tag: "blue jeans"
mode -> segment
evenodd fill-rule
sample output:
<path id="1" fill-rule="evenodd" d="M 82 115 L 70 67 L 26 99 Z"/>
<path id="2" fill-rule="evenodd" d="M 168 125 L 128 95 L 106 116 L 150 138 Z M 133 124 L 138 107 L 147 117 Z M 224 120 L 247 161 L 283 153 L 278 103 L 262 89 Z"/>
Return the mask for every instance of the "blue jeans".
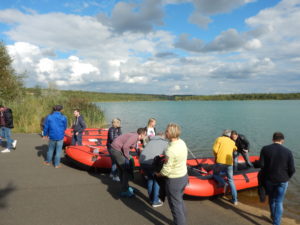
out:
<path id="1" fill-rule="evenodd" d="M 147 177 L 147 186 L 148 194 L 151 204 L 155 204 L 159 203 L 159 195 L 160 187 L 156 179 L 155 174 L 153 168 L 150 167 L 152 166 L 142 165 L 141 166 Z"/>
<path id="2" fill-rule="evenodd" d="M 49 145 L 47 155 L 47 160 L 46 160 L 49 164 L 52 161 L 54 152 L 55 150 L 54 162 L 54 166 L 58 166 L 60 163 L 62 148 L 63 144 L 63 140 L 56 141 L 54 140 L 49 140 Z"/>
<path id="3" fill-rule="evenodd" d="M 82 136 L 83 134 L 82 133 L 78 133 L 78 135 L 74 134 L 73 133 L 71 144 L 73 146 L 77 145 L 76 144 L 76 142 L 78 146 L 82 146 Z"/>
<path id="4" fill-rule="evenodd" d="M 12 149 L 12 144 L 13 140 L 11 138 L 11 129 L 6 127 L 1 127 L 1 135 L 5 140 L 6 138 L 6 148 L 11 149 Z"/>
<path id="5" fill-rule="evenodd" d="M 111 170 L 111 174 L 115 177 L 118 176 L 118 170 L 116 162 L 114 158 L 112 156 L 111 151 L 108 147 L 108 151 L 111 158 L 112 164 Z"/>
<path id="6" fill-rule="evenodd" d="M 238 171 L 238 157 L 240 153 L 243 157 L 247 166 L 249 167 L 253 167 L 253 165 L 249 159 L 249 155 L 248 152 L 243 152 L 245 151 L 240 152 L 236 151 L 233 153 L 234 163 L 233 167 L 234 171 Z"/>
<path id="7" fill-rule="evenodd" d="M 231 165 L 221 164 L 217 163 L 215 166 L 213 177 L 216 180 L 220 187 L 225 185 L 225 181 L 221 175 L 223 172 L 227 176 L 228 182 L 231 190 L 232 196 L 232 202 L 236 202 L 238 201 L 237 197 L 237 193 L 233 178 L 233 166 Z"/>
<path id="8" fill-rule="evenodd" d="M 271 215 L 272 220 L 273 218 L 273 225 L 280 225 L 282 215 L 283 211 L 283 202 L 288 185 L 288 182 L 274 183 L 268 180 L 265 181 L 267 182 L 265 182 L 267 194 L 269 195 L 269 204 Z"/>

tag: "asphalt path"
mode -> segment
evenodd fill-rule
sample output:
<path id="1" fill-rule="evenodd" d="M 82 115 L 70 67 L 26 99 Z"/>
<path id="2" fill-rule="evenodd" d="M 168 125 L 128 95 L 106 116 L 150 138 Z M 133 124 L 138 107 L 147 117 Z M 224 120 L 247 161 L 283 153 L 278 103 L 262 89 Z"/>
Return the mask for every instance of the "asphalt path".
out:
<path id="1" fill-rule="evenodd" d="M 166 200 L 162 207 L 154 208 L 148 203 L 147 193 L 144 181 L 139 174 L 135 174 L 135 179 L 129 184 L 139 190 L 135 198 L 125 199 L 117 197 L 120 189 L 119 183 L 111 180 L 107 173 L 96 171 L 86 171 L 78 169 L 62 156 L 62 167 L 58 169 L 43 164 L 47 148 L 47 141 L 43 140 L 38 134 L 15 134 L 12 136 L 18 140 L 17 149 L 10 153 L 0 154 L 0 225 L 125 225 L 172 224 L 172 216 Z M 188 225 L 195 225 L 203 224 L 212 225 L 241 225 L 254 224 L 259 225 L 270 224 L 268 211 L 262 208 L 253 207 L 240 202 L 238 206 L 233 206 L 227 199 L 221 198 L 208 199 L 186 198 L 185 202 L 188 216 Z M 297 224 L 292 219 L 284 219 L 284 224 Z M 259 201 L 257 196 L 253 196 L 255 200 Z M 3 145 L 0 149 L 4 149 Z"/>

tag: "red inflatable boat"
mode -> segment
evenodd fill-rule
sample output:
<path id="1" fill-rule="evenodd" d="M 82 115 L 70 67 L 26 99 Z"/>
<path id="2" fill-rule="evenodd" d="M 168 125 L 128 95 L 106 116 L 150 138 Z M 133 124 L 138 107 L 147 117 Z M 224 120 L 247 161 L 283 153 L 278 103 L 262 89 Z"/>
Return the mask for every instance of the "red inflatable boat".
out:
<path id="1" fill-rule="evenodd" d="M 104 169 L 110 169 L 112 164 L 111 163 L 111 159 L 106 147 L 107 146 L 67 146 L 65 149 L 65 153 L 67 157 L 68 158 L 75 163 L 75 164 L 83 169 L 99 168 Z M 131 149 L 133 150 L 129 153 L 133 158 L 134 159 L 135 167 L 139 167 L 140 166 L 138 158 L 138 155 L 135 149 Z"/>
<path id="2" fill-rule="evenodd" d="M 108 133 L 108 129 L 102 128 L 99 129 L 95 128 L 88 128 L 84 130 L 82 138 L 82 145 L 88 145 L 97 146 L 106 145 Z M 64 142 L 64 146 L 68 146 L 71 145 L 72 138 L 73 134 L 73 129 L 68 129 L 65 131 Z"/>
<path id="3" fill-rule="evenodd" d="M 224 192 L 223 188 L 218 188 L 216 182 L 213 178 L 213 167 L 215 163 L 215 158 L 198 158 L 196 159 L 189 159 L 187 162 L 188 167 L 189 183 L 184 190 L 184 194 L 192 196 L 207 197 L 216 195 L 225 193 Z M 257 187 L 258 185 L 258 181 L 257 176 L 260 169 L 254 167 L 258 167 L 259 156 L 249 156 L 250 160 L 253 164 L 254 168 L 248 168 L 245 163 L 242 157 L 239 157 L 238 171 L 234 173 L 234 182 L 237 190 L 240 190 Z"/>

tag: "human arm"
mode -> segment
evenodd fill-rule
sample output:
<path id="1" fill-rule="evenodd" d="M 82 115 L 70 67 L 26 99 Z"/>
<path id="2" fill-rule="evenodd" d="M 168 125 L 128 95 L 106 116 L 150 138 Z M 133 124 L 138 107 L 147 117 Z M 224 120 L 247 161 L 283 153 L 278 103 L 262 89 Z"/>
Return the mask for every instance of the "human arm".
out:
<path id="1" fill-rule="evenodd" d="M 288 174 L 290 178 L 292 177 L 295 172 L 295 170 L 294 159 L 292 154 L 291 151 L 289 155 L 288 166 Z"/>
<path id="2" fill-rule="evenodd" d="M 135 134 L 130 135 L 123 145 L 122 148 L 123 153 L 126 158 L 129 159 L 130 159 L 130 157 L 129 153 L 131 149 L 132 148 L 136 146 L 138 141 L 138 134 L 135 133 Z"/>

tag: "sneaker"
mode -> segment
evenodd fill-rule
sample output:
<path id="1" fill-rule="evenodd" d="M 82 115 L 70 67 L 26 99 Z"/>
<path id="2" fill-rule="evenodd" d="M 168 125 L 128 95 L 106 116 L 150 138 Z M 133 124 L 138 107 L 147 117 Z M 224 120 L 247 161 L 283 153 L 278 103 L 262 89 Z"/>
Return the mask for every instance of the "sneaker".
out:
<path id="1" fill-rule="evenodd" d="M 109 175 L 110 178 L 114 178 L 114 176 L 111 172 Z"/>
<path id="2" fill-rule="evenodd" d="M 11 150 L 7 148 L 3 150 L 2 149 L 1 153 L 9 153 L 10 151 Z"/>
<path id="3" fill-rule="evenodd" d="M 237 206 L 238 205 L 238 201 L 233 202 L 234 205 Z"/>
<path id="4" fill-rule="evenodd" d="M 120 178 L 117 176 L 115 176 L 111 179 L 113 179 L 113 181 L 120 182 Z"/>
<path id="5" fill-rule="evenodd" d="M 153 202 L 152 207 L 157 208 L 155 207 L 159 207 L 163 205 L 163 202 L 159 201 L 160 202 L 154 203 Z"/>
<path id="6" fill-rule="evenodd" d="M 50 163 L 46 161 L 45 160 L 43 164 L 49 166 L 50 166 Z"/>
<path id="7" fill-rule="evenodd" d="M 137 189 L 133 187 L 129 186 L 128 188 L 128 192 L 129 190 L 132 194 L 136 193 Z"/>
<path id="8" fill-rule="evenodd" d="M 12 143 L 13 150 L 14 149 L 16 149 L 17 140 L 14 140 Z"/>
<path id="9" fill-rule="evenodd" d="M 126 197 L 130 198 L 135 196 L 133 193 L 128 190 L 129 191 L 122 192 L 120 193 L 120 197 Z"/>

